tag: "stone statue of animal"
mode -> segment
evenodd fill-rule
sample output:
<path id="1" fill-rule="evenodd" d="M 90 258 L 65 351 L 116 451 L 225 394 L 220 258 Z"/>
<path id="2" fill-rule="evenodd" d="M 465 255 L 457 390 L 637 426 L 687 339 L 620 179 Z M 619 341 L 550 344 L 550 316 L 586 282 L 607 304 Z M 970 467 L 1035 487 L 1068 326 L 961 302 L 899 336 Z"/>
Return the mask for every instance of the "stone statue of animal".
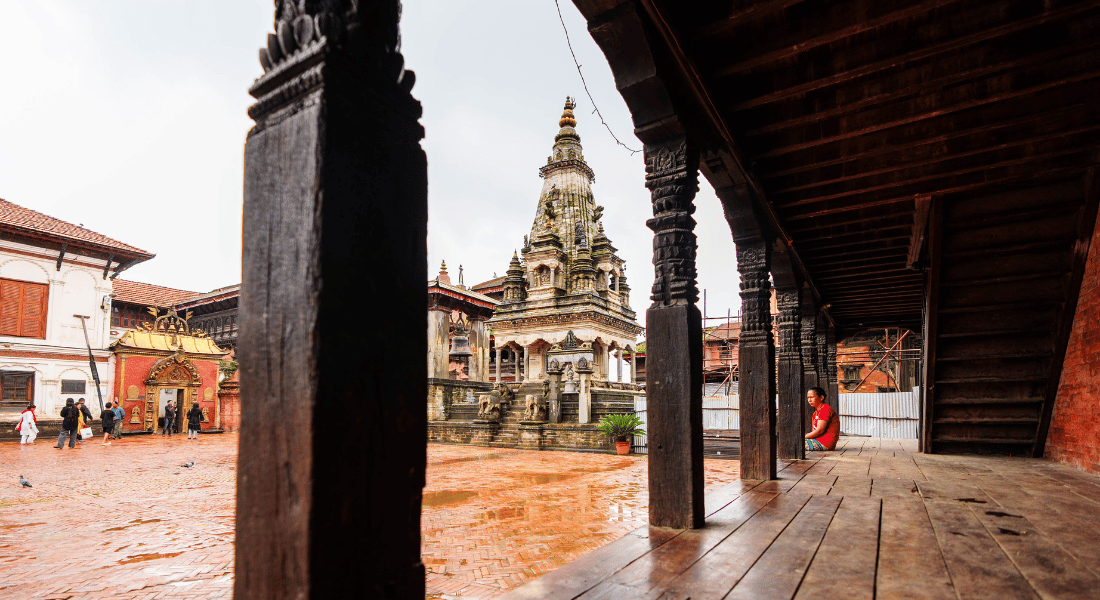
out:
<path id="1" fill-rule="evenodd" d="M 501 396 L 499 391 L 495 389 L 488 394 L 481 394 L 479 397 L 479 409 L 478 416 L 491 419 L 499 417 L 501 409 Z"/>
<path id="2" fill-rule="evenodd" d="M 522 420 L 541 420 L 545 418 L 545 407 L 540 403 L 537 395 L 528 394 L 526 397 L 526 409 Z"/>

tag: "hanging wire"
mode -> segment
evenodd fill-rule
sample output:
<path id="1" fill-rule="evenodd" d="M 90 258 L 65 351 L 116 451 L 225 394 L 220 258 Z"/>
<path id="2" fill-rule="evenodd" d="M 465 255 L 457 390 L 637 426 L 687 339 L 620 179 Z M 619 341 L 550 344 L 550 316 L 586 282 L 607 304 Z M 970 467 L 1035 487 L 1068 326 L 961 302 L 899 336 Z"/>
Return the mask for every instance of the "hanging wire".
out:
<path id="1" fill-rule="evenodd" d="M 567 44 L 576 66 L 583 86 L 594 108 L 593 113 L 597 114 L 603 124 L 617 144 L 625 148 L 633 155 L 640 151 L 632 149 L 618 139 L 613 132 L 598 109 L 588 88 L 575 53 L 572 48 L 570 38 L 560 8 L 559 0 L 555 0 L 555 5 L 565 33 Z"/>

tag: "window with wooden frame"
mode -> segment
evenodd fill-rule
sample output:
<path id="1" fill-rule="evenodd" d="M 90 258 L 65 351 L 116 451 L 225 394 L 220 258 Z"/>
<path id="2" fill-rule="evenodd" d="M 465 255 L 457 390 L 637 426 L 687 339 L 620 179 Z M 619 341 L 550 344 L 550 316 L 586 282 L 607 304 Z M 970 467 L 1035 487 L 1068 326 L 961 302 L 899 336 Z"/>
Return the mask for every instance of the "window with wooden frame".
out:
<path id="1" fill-rule="evenodd" d="M 46 325 L 48 301 L 48 285 L 5 279 L 0 279 L 0 335 L 7 336 L 27 337 L 43 339 L 46 337 Z"/>
<path id="2" fill-rule="evenodd" d="M 0 377 L 0 408 L 24 410 L 34 399 L 34 372 L 1 372 Z"/>

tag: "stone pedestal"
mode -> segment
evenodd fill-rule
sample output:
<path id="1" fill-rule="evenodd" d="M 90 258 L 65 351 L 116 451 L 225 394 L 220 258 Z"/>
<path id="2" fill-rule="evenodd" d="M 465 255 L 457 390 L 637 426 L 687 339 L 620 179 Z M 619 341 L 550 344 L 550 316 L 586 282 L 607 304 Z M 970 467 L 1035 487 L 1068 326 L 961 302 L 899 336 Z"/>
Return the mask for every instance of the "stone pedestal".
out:
<path id="1" fill-rule="evenodd" d="M 542 433 L 543 423 L 535 421 L 521 421 L 519 425 L 520 438 L 516 448 L 528 450 L 540 450 L 542 443 Z"/>
<path id="2" fill-rule="evenodd" d="M 241 423 L 240 416 L 241 407 L 240 400 L 240 386 L 238 374 L 235 372 L 231 378 L 220 384 L 218 398 L 221 405 L 219 412 L 220 423 L 216 425 L 226 432 L 238 431 Z"/>

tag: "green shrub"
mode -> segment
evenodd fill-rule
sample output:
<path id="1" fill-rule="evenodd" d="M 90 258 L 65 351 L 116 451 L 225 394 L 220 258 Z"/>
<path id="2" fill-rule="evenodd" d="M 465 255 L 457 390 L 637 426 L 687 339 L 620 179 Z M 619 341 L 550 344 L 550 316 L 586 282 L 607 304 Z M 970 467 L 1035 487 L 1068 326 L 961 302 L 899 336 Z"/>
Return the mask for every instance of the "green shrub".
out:
<path id="1" fill-rule="evenodd" d="M 616 439 L 618 441 L 626 441 L 626 435 L 645 435 L 645 431 L 638 427 L 644 423 L 636 414 L 611 414 L 602 418 L 598 425 L 600 431 L 605 434 Z"/>

